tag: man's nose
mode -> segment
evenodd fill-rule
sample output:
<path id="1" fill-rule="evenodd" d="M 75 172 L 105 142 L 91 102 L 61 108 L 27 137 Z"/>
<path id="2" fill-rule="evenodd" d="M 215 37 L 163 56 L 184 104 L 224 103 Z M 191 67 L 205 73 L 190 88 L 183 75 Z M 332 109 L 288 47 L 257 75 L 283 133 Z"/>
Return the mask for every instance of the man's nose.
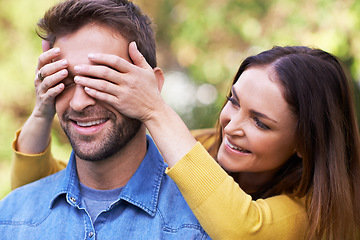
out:
<path id="1" fill-rule="evenodd" d="M 96 101 L 95 99 L 91 97 L 84 91 L 84 87 L 80 85 L 76 85 L 75 88 L 72 98 L 70 102 L 70 107 L 75 111 L 79 112 L 83 111 L 86 107 L 90 106 L 95 105 Z"/>

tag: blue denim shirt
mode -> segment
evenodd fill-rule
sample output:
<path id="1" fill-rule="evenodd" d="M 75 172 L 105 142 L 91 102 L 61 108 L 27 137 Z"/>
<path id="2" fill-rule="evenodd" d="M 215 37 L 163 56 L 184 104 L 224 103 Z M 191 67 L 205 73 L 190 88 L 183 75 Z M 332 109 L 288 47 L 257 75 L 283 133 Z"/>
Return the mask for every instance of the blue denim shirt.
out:
<path id="1" fill-rule="evenodd" d="M 151 138 L 147 136 L 148 149 L 146 155 L 138 169 L 123 189 L 117 200 L 105 211 L 101 213 L 93 225 L 84 205 L 80 193 L 74 153 L 70 157 L 69 163 L 66 169 L 43 179 L 19 188 L 13 191 L 0 202 L 0 236 L 1 240 L 14 239 L 77 239 L 127 239 L 148 239 L 170 239 L 210 239 L 198 222 L 173 181 L 164 173 L 166 165 Z"/>

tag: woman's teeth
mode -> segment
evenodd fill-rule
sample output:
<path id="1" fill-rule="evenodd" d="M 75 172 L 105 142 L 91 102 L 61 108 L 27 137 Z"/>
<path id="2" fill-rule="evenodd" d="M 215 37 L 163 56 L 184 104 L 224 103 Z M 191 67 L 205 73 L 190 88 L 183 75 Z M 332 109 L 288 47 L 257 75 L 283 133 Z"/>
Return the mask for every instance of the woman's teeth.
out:
<path id="1" fill-rule="evenodd" d="M 233 145 L 229 142 L 227 138 L 225 138 L 225 143 L 231 148 L 238 151 L 245 153 L 251 153 L 251 152 L 245 149 L 237 147 Z"/>
<path id="2" fill-rule="evenodd" d="M 76 122 L 76 124 L 82 127 L 88 127 L 100 124 L 105 122 L 107 120 L 103 119 L 102 120 L 98 120 L 86 122 Z"/>

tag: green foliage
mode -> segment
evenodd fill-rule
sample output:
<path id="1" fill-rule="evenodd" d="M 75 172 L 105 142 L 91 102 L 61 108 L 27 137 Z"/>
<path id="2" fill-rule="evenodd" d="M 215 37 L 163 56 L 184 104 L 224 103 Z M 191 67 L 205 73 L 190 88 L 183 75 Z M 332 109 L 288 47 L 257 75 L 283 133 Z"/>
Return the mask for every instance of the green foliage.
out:
<path id="1" fill-rule="evenodd" d="M 164 69 L 185 72 L 195 84 L 199 85 L 209 83 L 215 86 L 219 93 L 218 100 L 210 105 L 199 106 L 195 104 L 192 114 L 179 112 L 189 127 L 210 127 L 216 119 L 209 119 L 217 116 L 224 95 L 229 88 L 229 84 L 242 60 L 248 56 L 270 48 L 276 45 L 307 45 L 321 48 L 338 56 L 347 66 L 354 80 L 359 82 L 360 74 L 360 57 L 359 26 L 360 6 L 359 1 L 351 0 L 338 1 L 332 0 L 306 0 L 302 1 L 284 0 L 242 0 L 226 0 L 222 1 L 212 0 L 159 0 L 156 9 L 148 7 L 158 27 L 158 42 L 160 57 L 160 66 Z M 209 113 L 211 115 L 203 117 L 203 112 Z"/>
<path id="2" fill-rule="evenodd" d="M 135 0 L 153 20 L 156 26 L 157 34 L 158 64 L 167 74 L 174 71 L 184 73 L 196 87 L 205 84 L 212 84 L 218 92 L 214 102 L 203 104 L 194 95 L 187 111 L 179 112 L 190 128 L 210 127 L 214 124 L 230 83 L 240 63 L 245 57 L 270 48 L 275 45 L 305 45 L 319 47 L 336 55 L 346 64 L 354 80 L 360 82 L 360 30 L 360 1 L 352 0 L 306 0 L 300 1 L 284 0 L 153 0 Z M 33 108 L 35 96 L 33 86 L 34 72 L 41 49 L 41 42 L 35 32 L 36 23 L 47 8 L 57 1 L 53 0 L 18 0 L 14 1 L 0 0 L 0 74 L 1 78 L 0 99 L 0 182 L 0 199 L 9 191 L 9 170 L 11 159 L 11 150 L 10 145 L 16 129 L 20 128 Z M 53 134 L 54 155 L 61 159 L 67 159 L 70 149 L 63 134 L 56 123 Z M 182 92 L 177 103 L 182 101 Z M 356 102 L 360 102 L 359 94 Z"/>

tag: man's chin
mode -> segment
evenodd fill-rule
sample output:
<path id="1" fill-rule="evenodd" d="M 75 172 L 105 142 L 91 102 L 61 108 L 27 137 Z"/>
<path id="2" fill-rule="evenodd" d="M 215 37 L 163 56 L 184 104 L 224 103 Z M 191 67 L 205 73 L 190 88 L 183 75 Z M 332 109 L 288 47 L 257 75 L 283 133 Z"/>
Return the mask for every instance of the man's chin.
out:
<path id="1" fill-rule="evenodd" d="M 136 135 L 139 131 L 141 127 L 141 122 L 137 120 L 131 119 L 127 119 L 127 121 L 123 121 L 122 124 L 114 124 L 111 128 L 109 127 L 103 131 L 99 134 L 93 135 L 79 135 L 75 130 L 70 127 L 62 127 L 67 136 L 76 155 L 81 159 L 89 161 L 98 161 L 106 159 L 112 156 L 123 149 Z"/>
<path id="2" fill-rule="evenodd" d="M 120 149 L 118 145 L 99 141 L 95 142 L 78 142 L 80 141 L 75 142 L 72 140 L 70 140 L 71 145 L 76 156 L 81 159 L 87 161 L 99 161 L 104 160 L 112 156 L 117 153 Z"/>

